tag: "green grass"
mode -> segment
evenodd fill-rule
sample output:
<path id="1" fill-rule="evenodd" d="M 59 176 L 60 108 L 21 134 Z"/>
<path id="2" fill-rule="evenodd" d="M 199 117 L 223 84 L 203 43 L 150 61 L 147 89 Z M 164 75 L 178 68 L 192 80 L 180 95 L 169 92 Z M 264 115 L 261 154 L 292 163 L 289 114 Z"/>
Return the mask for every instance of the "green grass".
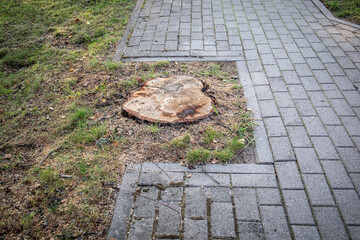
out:
<path id="1" fill-rule="evenodd" d="M 332 11 L 335 16 L 343 19 L 348 20 L 357 24 L 360 24 L 360 0 L 327 0 L 325 1 L 323 0 L 324 5 L 329 9 Z"/>
<path id="2" fill-rule="evenodd" d="M 147 132 L 152 133 L 157 133 L 161 131 L 162 127 L 160 127 L 160 125 L 156 123 L 151 123 L 153 124 L 147 125 L 145 127 Z"/>
<path id="3" fill-rule="evenodd" d="M 205 144 L 209 144 L 213 142 L 213 141 L 221 136 L 221 133 L 217 132 L 213 127 L 210 126 L 208 127 L 207 128 L 203 134 L 203 143 Z"/>
<path id="4" fill-rule="evenodd" d="M 189 150 L 186 155 L 186 160 L 190 163 L 201 162 L 205 162 L 209 160 L 211 158 L 212 154 L 208 149 L 191 149 L 193 150 Z"/>
<path id="5" fill-rule="evenodd" d="M 171 144 L 171 145 L 182 148 L 186 148 L 189 147 L 191 138 L 190 135 L 191 134 L 184 134 L 182 137 L 174 139 L 170 142 Z"/>

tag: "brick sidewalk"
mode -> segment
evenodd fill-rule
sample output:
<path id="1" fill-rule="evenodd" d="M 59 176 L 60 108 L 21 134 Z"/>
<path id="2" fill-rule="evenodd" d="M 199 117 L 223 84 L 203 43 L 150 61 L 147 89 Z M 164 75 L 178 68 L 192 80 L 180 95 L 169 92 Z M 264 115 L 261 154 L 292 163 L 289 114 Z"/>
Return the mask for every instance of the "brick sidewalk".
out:
<path id="1" fill-rule="evenodd" d="M 201 60 L 236 61 L 240 80 L 244 88 L 246 98 L 258 124 L 255 130 L 257 161 L 255 165 L 207 166 L 206 173 L 193 173 L 191 178 L 187 178 L 189 171 L 176 165 L 163 165 L 159 168 L 151 164 L 137 165 L 125 175 L 109 236 L 121 239 L 143 239 L 165 237 L 188 239 L 226 238 L 263 239 L 320 239 L 359 239 L 360 233 L 360 95 L 357 89 L 360 85 L 360 29 L 327 19 L 311 0 L 266 1 L 210 0 L 139 0 L 115 59 L 125 61 L 148 60 Z M 176 183 L 162 190 L 154 187 L 158 182 L 168 186 L 171 181 Z M 132 194 L 138 187 L 139 195 L 134 199 Z"/>

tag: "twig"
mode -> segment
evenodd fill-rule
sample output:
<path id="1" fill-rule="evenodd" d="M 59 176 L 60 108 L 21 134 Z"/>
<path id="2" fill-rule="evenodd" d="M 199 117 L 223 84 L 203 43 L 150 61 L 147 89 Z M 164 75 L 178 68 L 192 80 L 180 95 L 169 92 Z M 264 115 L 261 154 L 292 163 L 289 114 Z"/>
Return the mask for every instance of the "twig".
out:
<path id="1" fill-rule="evenodd" d="M 60 146 L 50 151 L 43 159 L 39 164 L 38 167 L 40 167 L 50 155 L 51 154 L 55 151 L 59 149 L 60 147 Z"/>
<path id="2" fill-rule="evenodd" d="M 59 176 L 63 178 L 72 178 L 72 175 L 64 175 L 60 174 Z"/>
<path id="3" fill-rule="evenodd" d="M 235 154 L 233 158 L 230 160 L 233 160 L 245 150 L 250 144 L 251 143 L 255 140 L 254 137 L 251 141 L 246 144 L 244 148 L 239 151 L 239 152 Z"/>
<path id="4" fill-rule="evenodd" d="M 141 195 L 139 196 L 155 202 L 157 203 L 161 203 L 160 204 L 165 206 L 174 211 L 178 213 L 181 218 L 180 212 L 166 204 L 163 203 L 158 200 L 153 199 L 146 196 Z"/>
<path id="5" fill-rule="evenodd" d="M 233 130 L 229 127 L 219 122 L 216 122 L 216 124 L 228 129 L 232 132 Z"/>
<path id="6" fill-rule="evenodd" d="M 97 121 L 103 121 L 101 120 L 109 119 L 114 117 L 119 113 L 116 111 L 110 116 L 106 116 L 102 117 Z"/>
<path id="7" fill-rule="evenodd" d="M 220 183 L 214 178 L 205 171 L 204 166 L 202 166 L 203 172 L 204 173 L 216 183 L 220 185 Z"/>

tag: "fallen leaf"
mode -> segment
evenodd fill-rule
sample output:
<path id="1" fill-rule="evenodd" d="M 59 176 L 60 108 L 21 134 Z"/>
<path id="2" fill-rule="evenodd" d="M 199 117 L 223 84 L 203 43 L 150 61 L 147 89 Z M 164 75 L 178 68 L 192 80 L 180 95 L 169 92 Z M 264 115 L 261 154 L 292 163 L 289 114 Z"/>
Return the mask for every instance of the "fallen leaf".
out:
<path id="1" fill-rule="evenodd" d="M 10 154 L 5 154 L 3 157 L 3 159 L 9 159 L 13 156 Z"/>
<path id="2" fill-rule="evenodd" d="M 218 162 L 215 158 L 213 161 L 212 159 L 212 164 L 216 164 Z"/>
<path id="3" fill-rule="evenodd" d="M 188 178 L 190 178 L 192 176 L 191 172 L 187 177 Z"/>
<path id="4" fill-rule="evenodd" d="M 71 72 L 75 70 L 72 68 L 69 70 Z"/>
<path id="5" fill-rule="evenodd" d="M 106 99 L 103 99 L 100 101 L 105 102 L 106 102 Z"/>
<path id="6" fill-rule="evenodd" d="M 74 21 L 75 23 L 80 21 L 81 20 L 77 18 L 76 17 Z"/>

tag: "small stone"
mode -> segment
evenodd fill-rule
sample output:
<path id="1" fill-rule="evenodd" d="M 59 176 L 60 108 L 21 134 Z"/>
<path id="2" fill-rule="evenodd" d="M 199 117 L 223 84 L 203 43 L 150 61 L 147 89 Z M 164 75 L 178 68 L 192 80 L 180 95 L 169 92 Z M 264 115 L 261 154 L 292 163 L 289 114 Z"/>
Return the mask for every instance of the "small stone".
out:
<path id="1" fill-rule="evenodd" d="M 190 76 L 173 76 L 171 77 L 161 77 L 151 80 L 145 82 L 141 88 L 133 93 L 128 100 L 124 103 L 123 108 L 129 114 L 143 120 L 160 123 L 168 123 L 191 122 L 205 118 L 214 112 L 211 99 L 203 93 L 204 85 L 200 80 Z"/>
<path id="2" fill-rule="evenodd" d="M 96 144 L 98 147 L 102 147 L 104 145 L 108 145 L 109 143 L 108 139 L 106 138 L 98 138 L 100 139 L 96 140 Z"/>
<path id="3" fill-rule="evenodd" d="M 5 154 L 3 157 L 3 159 L 11 159 L 12 155 L 10 154 Z"/>

